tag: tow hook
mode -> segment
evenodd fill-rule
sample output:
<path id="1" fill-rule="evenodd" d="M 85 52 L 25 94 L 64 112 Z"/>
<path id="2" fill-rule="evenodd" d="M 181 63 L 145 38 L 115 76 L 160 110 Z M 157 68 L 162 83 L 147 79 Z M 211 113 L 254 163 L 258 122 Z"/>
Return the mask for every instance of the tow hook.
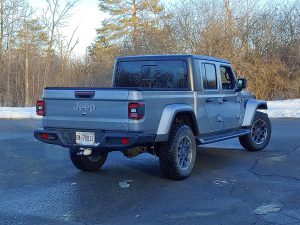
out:
<path id="1" fill-rule="evenodd" d="M 77 155 L 79 155 L 90 156 L 92 153 L 92 149 L 90 148 L 80 148 L 78 152 L 77 151 Z"/>

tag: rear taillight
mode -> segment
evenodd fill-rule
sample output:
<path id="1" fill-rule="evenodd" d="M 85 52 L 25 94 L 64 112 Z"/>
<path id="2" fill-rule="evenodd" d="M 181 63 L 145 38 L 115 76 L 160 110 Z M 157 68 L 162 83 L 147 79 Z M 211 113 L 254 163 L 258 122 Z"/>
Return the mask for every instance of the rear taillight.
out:
<path id="1" fill-rule="evenodd" d="M 38 116 L 45 116 L 45 101 L 41 100 L 38 100 L 36 104 L 36 112 Z"/>
<path id="2" fill-rule="evenodd" d="M 145 112 L 145 104 L 143 103 L 129 103 L 128 106 L 128 116 L 130 119 L 139 120 L 143 118 L 144 118 Z"/>

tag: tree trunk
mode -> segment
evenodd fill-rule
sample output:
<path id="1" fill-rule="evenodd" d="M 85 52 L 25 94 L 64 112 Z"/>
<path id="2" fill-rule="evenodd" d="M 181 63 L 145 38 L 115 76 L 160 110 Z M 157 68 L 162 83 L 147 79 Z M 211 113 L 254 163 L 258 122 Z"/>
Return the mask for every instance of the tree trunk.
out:
<path id="1" fill-rule="evenodd" d="M 4 26 L 4 17 L 3 0 L 0 0 L 0 74 L 2 73 L 3 67 L 3 46 L 4 30 L 3 32 Z"/>
<path id="2" fill-rule="evenodd" d="M 133 44 L 134 48 L 136 48 L 137 40 L 137 7 L 136 0 L 133 0 L 133 18 L 132 16 L 133 22 Z"/>
<path id="3" fill-rule="evenodd" d="M 25 107 L 29 106 L 29 98 L 30 100 L 29 91 L 29 75 L 28 58 L 28 30 L 26 30 L 26 38 L 25 42 L 26 40 L 25 49 L 25 61 L 24 70 L 25 68 L 24 75 L 24 80 L 25 84 L 24 87 L 25 85 L 24 89 L 25 87 L 24 105 Z"/>
<path id="4" fill-rule="evenodd" d="M 8 55 L 7 76 L 6 90 L 7 94 L 6 99 L 6 104 L 11 104 L 11 86 L 10 88 L 11 80 L 11 71 L 12 59 L 11 50 L 9 47 L 8 51 Z"/>
<path id="5" fill-rule="evenodd" d="M 4 30 L 3 32 L 4 26 L 4 17 L 3 0 L 0 0 L 0 57 L 2 57 L 3 44 Z"/>

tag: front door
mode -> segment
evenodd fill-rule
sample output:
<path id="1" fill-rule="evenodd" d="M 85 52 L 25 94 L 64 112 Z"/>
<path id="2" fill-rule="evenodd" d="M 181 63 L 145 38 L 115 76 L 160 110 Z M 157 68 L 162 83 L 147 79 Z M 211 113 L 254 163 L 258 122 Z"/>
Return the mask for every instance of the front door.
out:
<path id="1" fill-rule="evenodd" d="M 220 106 L 222 109 L 222 117 L 224 121 L 224 125 L 225 129 L 232 129 L 240 126 L 241 124 L 242 117 L 241 112 L 241 101 L 240 92 L 235 91 L 237 87 L 236 84 L 236 79 L 232 70 L 230 66 L 228 65 L 223 65 L 221 64 L 219 68 L 220 76 L 222 99 L 222 104 L 221 102 Z"/>

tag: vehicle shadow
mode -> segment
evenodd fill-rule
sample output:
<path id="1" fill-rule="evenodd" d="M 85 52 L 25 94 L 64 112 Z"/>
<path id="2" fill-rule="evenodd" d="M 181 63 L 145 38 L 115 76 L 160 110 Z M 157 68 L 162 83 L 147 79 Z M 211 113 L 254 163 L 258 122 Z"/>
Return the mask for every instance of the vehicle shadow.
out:
<path id="1" fill-rule="evenodd" d="M 138 156 L 134 158 L 129 159 L 123 156 L 122 153 L 111 153 L 112 157 L 110 156 L 108 157 L 108 161 L 101 171 L 96 173 L 88 173 L 94 176 L 117 176 L 122 176 L 128 179 L 133 179 L 137 177 L 139 180 L 141 175 L 144 180 L 148 177 L 151 179 L 155 178 L 160 179 L 168 180 L 163 174 L 160 168 L 159 162 L 159 158 L 155 156 L 148 154 L 143 154 Z M 213 147 L 198 147 L 195 165 L 191 176 L 222 169 L 228 167 L 232 166 L 232 164 L 236 164 L 240 157 L 249 157 L 246 151 L 239 149 L 229 149 Z"/>
<path id="2" fill-rule="evenodd" d="M 218 170 L 231 165 L 238 157 L 242 157 L 248 155 L 246 151 L 239 149 L 229 149 L 213 147 L 197 147 L 197 153 L 195 165 L 193 170 L 193 174 L 199 174 L 214 170 Z M 139 160 L 135 160 L 133 159 L 129 161 L 126 165 L 131 168 L 148 175 L 154 176 L 160 178 L 167 179 L 162 173 L 160 169 L 159 162 L 159 158 L 157 157 L 149 156 L 154 158 L 148 162 L 147 161 L 147 165 Z"/>

